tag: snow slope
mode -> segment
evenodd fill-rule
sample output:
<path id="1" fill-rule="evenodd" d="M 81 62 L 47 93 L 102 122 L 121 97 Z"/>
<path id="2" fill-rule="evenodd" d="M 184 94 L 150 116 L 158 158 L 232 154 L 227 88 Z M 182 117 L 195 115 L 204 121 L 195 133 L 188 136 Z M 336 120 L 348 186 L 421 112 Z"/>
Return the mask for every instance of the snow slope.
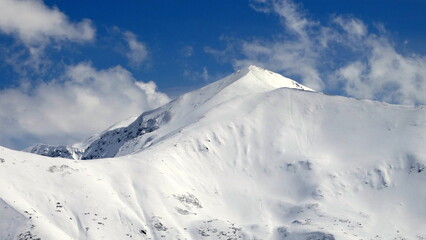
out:
<path id="1" fill-rule="evenodd" d="M 23 151 L 49 157 L 59 157 L 63 158 L 76 159 L 76 160 L 81 159 L 84 152 L 87 147 L 91 145 L 94 141 L 98 140 L 101 136 L 107 133 L 116 129 L 126 127 L 138 118 L 133 116 L 132 117 L 114 124 L 104 131 L 100 133 L 95 134 L 91 136 L 83 142 L 74 144 L 70 146 L 61 145 L 57 146 L 44 144 L 37 144 L 33 146 L 27 148 L 23 150 Z"/>
<path id="2" fill-rule="evenodd" d="M 132 153 L 150 146 L 159 139 L 171 134 L 186 125 L 190 124 L 204 113 L 213 107 L 221 104 L 231 99 L 250 94 L 264 92 L 283 87 L 309 91 L 313 90 L 281 75 L 255 66 L 249 66 L 221 80 L 195 91 L 185 94 L 172 102 L 152 111 L 146 112 L 137 118 L 133 117 L 114 125 L 100 134 L 96 134 L 82 143 L 78 143 L 71 146 L 50 146 L 41 144 L 28 148 L 25 151 L 45 156 L 70 158 L 79 159 L 93 159 L 111 157 Z M 61 150 L 66 154 L 57 154 Z"/>
<path id="3" fill-rule="evenodd" d="M 118 157 L 83 161 L 48 157 L 0 148 L 0 239 L 100 239 L 283 239 L 287 240 L 376 239 L 408 239 L 417 240 L 426 239 L 426 139 L 426 108 L 402 106 L 364 100 L 359 100 L 288 88 L 275 82 L 268 71 L 252 67 L 223 80 L 186 95 L 163 107 L 143 115 L 130 125 L 145 122 L 145 133 L 134 137 L 115 149 Z"/>

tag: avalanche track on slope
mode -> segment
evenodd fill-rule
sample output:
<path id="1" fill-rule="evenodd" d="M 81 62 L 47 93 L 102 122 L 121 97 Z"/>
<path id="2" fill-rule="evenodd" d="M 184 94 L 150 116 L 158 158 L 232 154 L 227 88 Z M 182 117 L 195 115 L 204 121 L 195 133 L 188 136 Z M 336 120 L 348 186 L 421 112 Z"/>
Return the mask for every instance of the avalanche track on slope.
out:
<path id="1" fill-rule="evenodd" d="M 400 106 L 371 101 L 332 96 L 310 91 L 302 91 L 271 84 L 267 71 L 253 67 L 230 81 L 220 81 L 184 96 L 165 106 L 141 116 L 158 116 L 168 112 L 167 121 L 160 121 L 157 128 L 131 139 L 116 149 L 118 157 L 82 161 L 47 157 L 0 148 L 0 239 L 141 239 L 276 239 L 293 240 L 372 239 L 417 240 L 426 239 L 426 148 L 426 110 L 421 107 Z M 243 77 L 261 74 L 261 78 Z M 148 138 L 152 138 L 148 148 L 145 143 Z"/>

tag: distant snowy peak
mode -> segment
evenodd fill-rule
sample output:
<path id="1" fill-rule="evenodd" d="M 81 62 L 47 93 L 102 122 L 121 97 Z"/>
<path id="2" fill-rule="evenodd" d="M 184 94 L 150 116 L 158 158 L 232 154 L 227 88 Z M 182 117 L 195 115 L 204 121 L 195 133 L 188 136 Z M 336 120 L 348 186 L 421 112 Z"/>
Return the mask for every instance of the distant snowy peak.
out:
<path id="1" fill-rule="evenodd" d="M 126 127 L 137 119 L 136 115 L 124 120 L 116 123 L 111 126 L 107 129 L 102 132 L 93 135 L 83 142 L 74 144 L 70 146 L 60 145 L 59 146 L 44 144 L 40 144 L 40 143 L 25 149 L 22 151 L 49 157 L 58 157 L 78 160 L 82 158 L 85 151 L 88 147 L 104 135 L 105 133 L 110 132 L 116 129 Z"/>
<path id="2" fill-rule="evenodd" d="M 81 149 L 70 146 L 55 146 L 43 144 L 38 144 L 36 145 L 28 148 L 23 151 L 27 152 L 32 153 L 44 156 L 51 157 L 57 157 L 73 159 L 79 159 L 82 153 Z"/>

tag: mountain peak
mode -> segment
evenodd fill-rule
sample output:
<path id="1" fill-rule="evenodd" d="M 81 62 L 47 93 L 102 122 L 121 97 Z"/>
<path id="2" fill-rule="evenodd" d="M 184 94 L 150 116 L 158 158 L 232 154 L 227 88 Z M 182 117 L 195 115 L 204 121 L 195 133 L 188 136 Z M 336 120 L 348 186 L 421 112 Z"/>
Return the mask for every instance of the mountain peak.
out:
<path id="1" fill-rule="evenodd" d="M 126 239 L 132 237 L 142 239 L 328 239 L 347 239 L 349 234 L 359 239 L 425 239 L 426 209 L 424 202 L 426 195 L 425 109 L 338 97 L 279 87 L 294 84 L 280 75 L 252 67 L 243 69 L 219 81 L 187 94 L 157 109 L 144 113 L 126 127 L 131 120 L 118 124 L 96 137 L 81 155 L 81 159 L 116 157 L 99 161 L 73 161 L 47 158 L 0 148 L 0 239 Z M 71 155 L 68 147 L 39 146 L 35 150 L 43 155 L 66 157 Z M 401 217 L 391 217 L 396 211 Z"/>
<path id="2" fill-rule="evenodd" d="M 299 83 L 291 79 L 285 77 L 280 74 L 270 71 L 264 68 L 253 65 L 250 65 L 237 71 L 233 74 L 223 79 L 218 81 L 218 83 L 223 82 L 219 85 L 224 85 L 227 87 L 231 85 L 238 85 L 238 88 L 249 88 L 252 90 L 257 91 L 272 90 L 283 87 L 296 89 L 308 91 L 314 91 L 314 90 Z M 211 84 L 214 85 L 215 83 Z"/>
<path id="3" fill-rule="evenodd" d="M 157 109 L 144 113 L 137 118 L 134 117 L 115 125 L 101 133 L 93 135 L 83 143 L 75 144 L 72 146 L 35 146 L 28 149 L 26 151 L 46 156 L 61 157 L 79 159 L 89 159 L 111 157 L 133 153 L 149 146 L 159 139 L 174 133 L 183 127 L 201 118 L 204 114 L 212 109 L 225 103 L 243 97 L 269 92 L 281 88 L 288 88 L 306 91 L 313 91 L 313 90 L 279 74 L 251 64 L 220 80 L 194 91 L 185 94 L 173 101 Z M 170 122 L 174 123 L 166 126 Z"/>
<path id="4" fill-rule="evenodd" d="M 261 71 L 265 70 L 264 68 L 256 66 L 257 65 L 250 65 L 246 66 L 236 71 L 239 72 L 244 72 L 248 73 L 246 72 L 257 71 Z"/>
<path id="5" fill-rule="evenodd" d="M 265 71 L 266 69 L 261 67 L 255 66 L 257 65 L 250 65 L 246 67 L 249 71 Z"/>

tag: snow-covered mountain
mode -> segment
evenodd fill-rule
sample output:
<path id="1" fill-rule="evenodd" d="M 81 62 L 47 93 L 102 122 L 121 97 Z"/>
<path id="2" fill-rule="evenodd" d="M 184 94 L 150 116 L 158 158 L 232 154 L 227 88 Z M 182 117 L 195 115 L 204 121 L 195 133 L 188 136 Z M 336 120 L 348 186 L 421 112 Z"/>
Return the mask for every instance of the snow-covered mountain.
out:
<path id="1" fill-rule="evenodd" d="M 86 140 L 84 144 L 75 144 L 72 146 L 58 146 L 38 145 L 29 148 L 24 151 L 39 154 L 44 156 L 82 159 L 94 159 L 118 156 L 136 152 L 151 146 L 163 138 L 198 120 L 204 113 L 217 106 L 233 98 L 241 97 L 248 94 L 261 93 L 284 87 L 309 91 L 313 90 L 283 76 L 255 66 L 249 66 L 221 80 L 195 91 L 185 94 L 172 102 L 152 111 L 146 112 L 141 115 L 137 119 L 131 118 L 114 125 L 100 134 L 95 135 Z M 65 149 L 69 150 L 70 154 L 57 154 L 58 149 Z"/>
<path id="2" fill-rule="evenodd" d="M 284 87 L 310 91 L 312 90 L 278 74 L 254 66 L 250 66 L 231 75 L 223 79 L 198 90 L 185 94 L 174 101 L 155 110 L 143 113 L 142 115 L 127 127 L 119 128 L 106 132 L 86 148 L 81 159 L 92 159 L 119 156 L 133 153 L 151 146 L 197 121 L 207 112 L 214 108 L 235 98 L 239 98 L 249 94 L 261 93 Z"/>
<path id="3" fill-rule="evenodd" d="M 162 107 L 143 114 L 130 124 L 126 123 L 93 137 L 85 146 L 81 158 L 94 160 L 83 161 L 48 157 L 0 148 L 0 239 L 259 239 L 314 240 L 349 239 L 417 240 L 426 239 L 426 109 L 422 107 L 401 106 L 372 101 L 325 95 L 311 90 L 277 74 L 255 67 L 248 67 L 226 78 L 183 96 Z"/>

